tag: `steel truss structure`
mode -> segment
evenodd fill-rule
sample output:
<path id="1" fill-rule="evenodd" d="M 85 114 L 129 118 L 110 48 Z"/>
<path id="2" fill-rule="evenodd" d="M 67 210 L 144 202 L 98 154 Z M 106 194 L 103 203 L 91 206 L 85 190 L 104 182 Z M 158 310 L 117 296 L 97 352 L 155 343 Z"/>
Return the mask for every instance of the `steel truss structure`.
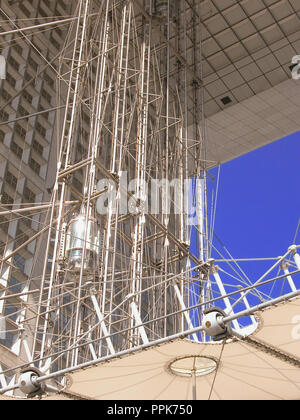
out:
<path id="1" fill-rule="evenodd" d="M 17 214 L 48 209 L 44 228 L 20 247 L 36 239 L 41 243 L 39 259 L 43 261 L 40 276 L 29 281 L 28 287 L 19 294 L 24 304 L 18 313 L 19 339 L 13 346 L 25 361 L 11 370 L 0 373 L 1 393 L 21 395 L 19 388 L 28 396 L 62 390 L 66 384 L 64 374 L 183 337 L 202 343 L 212 342 L 216 334 L 210 332 L 210 322 L 206 319 L 212 308 L 220 308 L 224 313 L 219 325 L 226 330 L 225 339 L 235 336 L 242 340 L 256 330 L 259 323 L 256 313 L 270 306 L 297 297 L 300 293 L 295 280 L 300 273 L 300 258 L 297 245 L 292 246 L 284 256 L 275 259 L 269 270 L 257 280 L 249 279 L 241 267 L 242 262 L 229 257 L 211 258 L 214 247 L 207 195 L 207 172 L 217 164 L 207 161 L 201 59 L 201 5 L 198 1 L 155 1 L 79 0 L 59 60 L 57 71 L 57 130 L 59 134 L 56 178 L 50 203 L 8 211 Z M 17 297 L 7 292 L 5 279 L 9 272 L 15 251 L 8 250 L 2 261 L 2 271 L 0 305 Z M 191 220 L 191 207 L 195 215 L 192 228 L 197 230 L 199 249 L 196 255 L 190 250 Z M 280 283 L 279 299 L 272 298 L 270 291 Z M 84 129 L 86 121 L 90 128 L 89 133 Z M 50 380 L 44 389 L 39 385 Z M 32 379 L 32 371 L 39 377 Z M 5 379 L 10 372 L 10 383 Z"/>

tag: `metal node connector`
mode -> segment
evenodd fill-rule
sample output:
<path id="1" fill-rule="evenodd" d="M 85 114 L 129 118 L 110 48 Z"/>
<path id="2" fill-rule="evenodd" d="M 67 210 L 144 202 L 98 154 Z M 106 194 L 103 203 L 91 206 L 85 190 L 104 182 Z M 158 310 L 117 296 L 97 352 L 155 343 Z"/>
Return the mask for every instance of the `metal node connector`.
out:
<path id="1" fill-rule="evenodd" d="M 232 331 L 230 323 L 225 324 L 223 321 L 226 316 L 226 314 L 222 309 L 218 308 L 210 308 L 204 312 L 204 315 L 202 325 L 206 334 L 211 337 L 212 337 L 214 341 L 220 341 L 232 337 Z"/>
<path id="2" fill-rule="evenodd" d="M 28 398 L 30 398 L 43 395 L 45 392 L 45 385 L 42 383 L 38 383 L 37 380 L 41 375 L 39 371 L 37 369 L 33 368 L 28 368 L 28 369 L 22 372 L 19 379 L 19 388 L 21 392 L 25 394 Z"/>

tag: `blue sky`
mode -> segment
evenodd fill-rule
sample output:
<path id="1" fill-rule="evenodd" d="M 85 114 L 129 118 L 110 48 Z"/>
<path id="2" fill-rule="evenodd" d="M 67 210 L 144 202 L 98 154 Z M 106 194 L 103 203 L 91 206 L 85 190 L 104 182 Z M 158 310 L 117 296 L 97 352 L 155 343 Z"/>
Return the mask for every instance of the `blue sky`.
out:
<path id="1" fill-rule="evenodd" d="M 284 138 L 225 164 L 221 166 L 219 191 L 215 225 L 215 232 L 229 250 L 234 257 L 274 257 L 284 254 L 293 241 L 300 216 L 300 132 Z M 300 234 L 297 241 L 300 242 Z"/>
<path id="2" fill-rule="evenodd" d="M 214 244 L 223 255 L 227 257 L 223 244 L 234 258 L 260 258 L 277 257 L 284 254 L 293 243 L 300 215 L 300 132 L 292 135 L 222 165 L 220 173 L 220 180 L 215 225 L 215 233 Z M 252 284 L 272 266 L 274 262 L 243 262 L 239 263 Z M 274 297 L 286 292 L 290 292 L 286 281 L 279 281 L 274 288 L 273 284 L 262 289 L 267 294 Z M 209 203 L 216 188 L 217 170 L 212 170 L 211 174 L 215 180 L 209 182 Z M 226 291 L 231 292 L 235 290 L 236 281 L 222 274 L 224 283 L 233 284 L 233 288 L 226 286 Z M 192 235 L 192 250 L 195 251 L 197 247 L 197 239 L 194 231 Z M 275 277 L 278 272 L 276 268 L 268 278 Z M 296 242 L 300 245 L 300 230 Z M 215 258 L 221 258 L 215 252 L 211 255 Z M 197 318 L 195 313 L 192 318 Z"/>

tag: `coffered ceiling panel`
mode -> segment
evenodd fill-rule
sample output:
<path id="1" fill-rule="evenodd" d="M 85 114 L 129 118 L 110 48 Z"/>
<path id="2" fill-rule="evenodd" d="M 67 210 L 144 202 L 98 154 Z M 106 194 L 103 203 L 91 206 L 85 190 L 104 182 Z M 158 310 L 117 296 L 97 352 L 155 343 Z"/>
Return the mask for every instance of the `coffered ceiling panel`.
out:
<path id="1" fill-rule="evenodd" d="M 204 112 L 206 117 L 209 160 L 225 161 L 281 138 L 300 129 L 299 109 L 296 98 L 296 92 L 300 95 L 300 81 L 293 80 L 291 71 L 292 57 L 300 54 L 300 0 L 205 0 L 200 2 L 188 0 L 190 19 L 197 14 L 198 19 L 202 21 L 203 55 L 203 77 L 205 94 Z M 194 68 L 200 68 L 201 56 L 199 61 Z M 231 118 L 238 123 L 232 127 Z M 228 127 L 224 126 L 224 121 L 228 121 Z"/>

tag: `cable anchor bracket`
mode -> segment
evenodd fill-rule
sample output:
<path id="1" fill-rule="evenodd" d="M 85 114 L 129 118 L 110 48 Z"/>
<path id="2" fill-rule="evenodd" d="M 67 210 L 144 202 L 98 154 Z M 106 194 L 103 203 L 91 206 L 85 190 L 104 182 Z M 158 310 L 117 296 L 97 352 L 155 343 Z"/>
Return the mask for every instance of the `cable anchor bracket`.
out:
<path id="1" fill-rule="evenodd" d="M 226 323 L 223 321 L 227 314 L 220 308 L 215 307 L 207 309 L 204 313 L 202 324 L 205 332 L 208 336 L 212 337 L 213 341 L 223 341 L 221 340 L 232 338 L 234 334 L 231 327 L 230 322 Z"/>

